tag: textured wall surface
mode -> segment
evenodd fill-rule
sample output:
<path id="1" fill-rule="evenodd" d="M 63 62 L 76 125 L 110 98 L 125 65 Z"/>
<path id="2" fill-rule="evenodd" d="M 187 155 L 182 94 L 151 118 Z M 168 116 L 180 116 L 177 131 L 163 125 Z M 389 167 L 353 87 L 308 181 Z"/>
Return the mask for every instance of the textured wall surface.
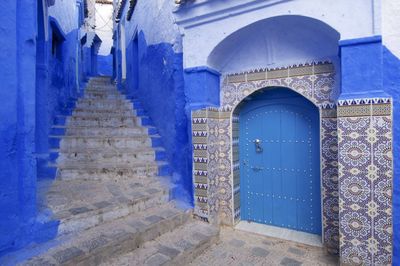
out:
<path id="1" fill-rule="evenodd" d="M 126 41 L 125 45 L 126 49 L 127 72 L 126 89 L 128 94 L 139 99 L 161 135 L 167 154 L 167 158 L 172 168 L 172 180 L 178 187 L 175 191 L 174 196 L 190 204 L 192 203 L 192 185 L 190 151 L 188 127 L 188 115 L 186 111 L 187 101 L 184 84 L 180 36 L 177 27 L 174 23 L 172 15 L 173 2 L 165 0 L 159 1 L 138 1 L 130 22 L 126 18 L 126 14 L 129 8 L 129 3 L 126 4 L 121 20 L 126 36 L 121 39 Z"/>
<path id="2" fill-rule="evenodd" d="M 23 0 L 0 4 L 1 20 L 0 33 L 4 36 L 0 41 L 2 49 L 1 57 L 2 67 L 0 71 L 0 80 L 3 86 L 0 93 L 6 103 L 0 106 L 1 119 L 0 132 L 1 161 L 0 170 L 0 254 L 26 245 L 33 241 L 43 241 L 56 236 L 58 222 L 48 220 L 50 213 L 38 213 L 37 204 L 37 188 L 39 179 L 51 177 L 45 166 L 48 160 L 49 141 L 48 137 L 55 115 L 62 113 L 65 108 L 79 93 L 79 82 L 77 82 L 77 73 L 81 73 L 78 67 L 80 63 L 80 53 L 78 38 L 78 9 L 75 1 L 58 1 L 48 6 L 40 1 Z M 52 41 L 55 35 L 60 41 L 56 50 L 52 49 Z"/>

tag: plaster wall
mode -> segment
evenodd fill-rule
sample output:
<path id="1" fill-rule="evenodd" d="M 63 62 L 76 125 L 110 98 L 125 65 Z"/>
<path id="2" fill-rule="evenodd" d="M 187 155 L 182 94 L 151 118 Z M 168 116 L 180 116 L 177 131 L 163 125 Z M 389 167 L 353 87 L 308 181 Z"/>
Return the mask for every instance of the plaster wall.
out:
<path id="1" fill-rule="evenodd" d="M 54 5 L 50 6 L 48 10 L 48 14 L 56 19 L 61 27 L 62 31 L 66 34 L 70 34 L 69 33 L 77 28 L 78 19 L 77 16 L 77 10 L 76 1 L 69 1 L 63 0 L 65 1 L 56 1 Z"/>
<path id="2" fill-rule="evenodd" d="M 113 42 L 112 38 L 113 32 L 113 4 L 106 4 L 96 3 L 95 7 L 96 9 L 96 26 L 95 31 L 102 41 L 99 51 L 99 55 L 109 55 Z"/>
<path id="3" fill-rule="evenodd" d="M 303 16 L 319 20 L 330 26 L 339 33 L 342 39 L 349 39 L 375 35 L 380 34 L 380 28 L 376 26 L 378 17 L 379 7 L 373 0 L 356 0 L 351 2 L 344 0 L 330 0 L 324 1 L 314 0 L 302 1 L 282 0 L 252 1 L 248 0 L 218 1 L 202 0 L 204 1 L 198 1 L 194 4 L 189 4 L 177 9 L 175 13 L 178 25 L 181 26 L 184 36 L 183 40 L 184 52 L 184 68 L 207 65 L 207 57 L 221 41 L 234 32 L 258 21 L 273 17 L 285 15 L 294 15 Z M 271 49 L 278 48 L 274 45 Z M 204 40 L 200 42 L 197 40 Z"/>
<path id="4" fill-rule="evenodd" d="M 0 255 L 8 251 L 22 247 L 34 241 L 43 241 L 54 237 L 57 232 L 57 221 L 50 221 L 45 213 L 39 214 L 37 208 L 37 185 L 39 179 L 48 177 L 42 167 L 45 163 L 45 157 L 49 147 L 48 136 L 55 114 L 61 113 L 72 99 L 78 96 L 79 86 L 77 82 L 77 67 L 79 63 L 78 22 L 78 10 L 75 1 L 55 1 L 47 10 L 47 5 L 41 5 L 41 1 L 22 0 L 0 3 L 0 32 L 3 37 L 0 41 L 2 52 L 0 56 L 2 65 L 0 72 L 0 81 L 4 86 L 0 93 L 5 101 L 0 107 L 1 120 L 0 131 L 0 176 Z M 51 50 L 53 31 L 57 31 L 64 41 L 60 47 L 59 56 L 52 55 Z M 38 16 L 43 18 L 40 26 Z M 42 49 L 36 49 L 39 44 Z"/>
<path id="5" fill-rule="evenodd" d="M 2 83 L 2 88 L 0 92 L 1 99 L 8 99 L 0 107 L 0 115 L 1 119 L 0 128 L 0 215 L 0 236 L 0 250 L 8 249 L 17 233 L 19 221 L 19 215 L 13 211 L 19 209 L 18 178 L 17 168 L 18 160 L 16 141 L 16 137 L 18 132 L 17 103 L 17 67 L 16 63 L 18 54 L 15 45 L 17 42 L 17 25 L 16 21 L 17 11 L 17 6 L 16 2 L 0 2 L 0 32 L 2 36 L 9 36 L 6 38 L 0 38 L 0 44 L 2 48 L 0 55 L 0 59 L 2 63 L 0 70 L 0 79 Z"/>
<path id="6" fill-rule="evenodd" d="M 187 203 L 192 203 L 192 187 L 189 136 L 188 127 L 187 98 L 184 86 L 181 46 L 181 37 L 172 15 L 174 5 L 172 1 L 166 0 L 159 0 L 155 1 L 138 1 L 130 22 L 126 18 L 129 7 L 129 2 L 127 2 L 121 18 L 119 27 L 124 29 L 125 35 L 118 40 L 125 41 L 125 45 L 118 45 L 119 49 L 126 47 L 125 53 L 118 51 L 119 57 L 126 53 L 127 71 L 125 86 L 127 94 L 140 100 L 143 105 L 144 109 L 152 120 L 162 138 L 163 144 L 167 154 L 166 158 L 170 165 L 172 180 L 178 187 L 173 195 Z M 121 73 L 121 59 L 117 73 Z"/>

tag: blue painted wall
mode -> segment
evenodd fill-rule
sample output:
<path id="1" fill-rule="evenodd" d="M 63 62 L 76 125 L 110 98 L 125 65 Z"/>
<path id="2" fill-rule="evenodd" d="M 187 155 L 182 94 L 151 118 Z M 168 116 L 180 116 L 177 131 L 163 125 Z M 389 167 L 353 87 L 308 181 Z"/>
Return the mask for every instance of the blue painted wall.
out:
<path id="1" fill-rule="evenodd" d="M 394 133 L 393 140 L 394 169 L 393 190 L 393 238 L 394 244 L 393 248 L 394 254 L 393 261 L 393 265 L 400 265 L 400 59 L 395 56 L 390 50 L 383 46 L 383 87 L 386 92 L 393 97 L 394 106 L 393 121 L 393 129 Z"/>
<path id="2" fill-rule="evenodd" d="M 104 76 L 112 76 L 113 71 L 112 67 L 112 55 L 103 56 L 101 55 L 97 55 L 97 70 L 99 75 Z"/>
<path id="3" fill-rule="evenodd" d="M 121 80 L 121 45 L 115 42 L 116 52 L 118 80 L 121 88 L 123 88 L 129 96 L 139 99 L 148 115 L 152 120 L 162 138 L 163 145 L 166 150 L 167 159 L 172 171 L 172 181 L 177 187 L 173 191 L 173 196 L 189 204 L 193 204 L 192 169 L 190 131 L 190 100 L 186 90 L 184 75 L 181 37 L 172 17 L 172 11 L 175 5 L 170 1 L 138 1 L 131 20 L 127 21 L 126 16 L 129 6 L 129 1 L 123 10 L 120 24 L 124 25 L 125 33 L 126 60 L 127 80 Z"/>
<path id="4" fill-rule="evenodd" d="M 39 214 L 37 207 L 37 186 L 40 179 L 49 177 L 45 166 L 48 161 L 48 152 L 50 147 L 48 137 L 55 115 L 65 112 L 67 107 L 80 95 L 82 82 L 86 78 L 82 75 L 76 78 L 76 73 L 84 73 L 76 66 L 82 64 L 78 39 L 78 27 L 82 21 L 76 6 L 76 1 L 52 2 L 50 6 L 43 10 L 41 0 L 21 0 L 0 2 L 0 32 L 3 37 L 0 41 L 2 52 L 0 58 L 3 66 L 0 71 L 0 80 L 2 87 L 0 94 L 4 102 L 0 107 L 0 171 L 0 255 L 28 244 L 33 241 L 44 241 L 55 236 L 57 232 L 58 222 L 50 220 L 51 213 L 46 212 Z M 56 35 L 61 41 L 57 53 L 52 54 L 52 39 Z"/>
<path id="5" fill-rule="evenodd" d="M 188 127 L 189 120 L 185 112 L 186 99 L 184 88 L 182 54 L 174 52 L 171 44 L 167 43 L 161 43 L 153 45 L 148 45 L 144 33 L 140 32 L 137 38 L 132 40 L 127 46 L 127 79 L 125 84 L 127 94 L 139 99 L 162 137 L 164 147 L 167 153 L 167 159 L 173 171 L 172 181 L 178 186 L 174 191 L 174 197 L 189 203 L 193 202 L 192 195 L 191 159 L 191 146 L 189 143 Z"/>

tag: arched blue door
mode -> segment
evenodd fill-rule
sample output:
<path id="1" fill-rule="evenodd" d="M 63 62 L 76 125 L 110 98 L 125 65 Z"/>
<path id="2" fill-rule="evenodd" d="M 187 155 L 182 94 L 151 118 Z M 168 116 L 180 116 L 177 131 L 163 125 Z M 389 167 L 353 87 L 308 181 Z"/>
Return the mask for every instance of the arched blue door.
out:
<path id="1" fill-rule="evenodd" d="M 279 88 L 277 89 L 269 89 L 252 95 L 245 100 L 241 107 L 239 116 L 240 132 L 239 150 L 241 187 L 241 219 L 321 235 L 320 163 L 319 116 L 317 108 L 305 98 L 287 89 Z"/>

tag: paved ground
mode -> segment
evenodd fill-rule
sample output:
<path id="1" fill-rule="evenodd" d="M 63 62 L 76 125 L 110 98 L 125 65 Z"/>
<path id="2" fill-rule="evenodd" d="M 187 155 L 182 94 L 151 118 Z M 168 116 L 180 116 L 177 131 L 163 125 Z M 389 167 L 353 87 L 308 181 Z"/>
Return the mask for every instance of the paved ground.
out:
<path id="1" fill-rule="evenodd" d="M 339 265 L 338 261 L 338 257 L 328 255 L 323 249 L 317 247 L 313 247 L 288 241 L 251 234 L 227 228 L 223 228 L 220 233 L 220 242 L 209 249 L 201 255 L 190 264 L 192 266 L 237 265 L 245 266 L 262 265 L 289 265 L 293 266 L 298 265 Z"/>

